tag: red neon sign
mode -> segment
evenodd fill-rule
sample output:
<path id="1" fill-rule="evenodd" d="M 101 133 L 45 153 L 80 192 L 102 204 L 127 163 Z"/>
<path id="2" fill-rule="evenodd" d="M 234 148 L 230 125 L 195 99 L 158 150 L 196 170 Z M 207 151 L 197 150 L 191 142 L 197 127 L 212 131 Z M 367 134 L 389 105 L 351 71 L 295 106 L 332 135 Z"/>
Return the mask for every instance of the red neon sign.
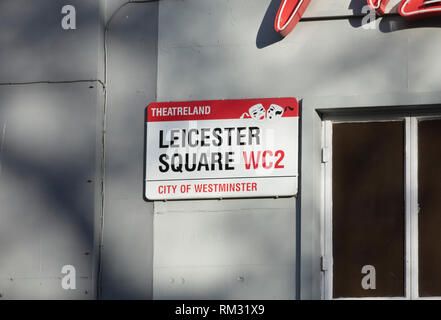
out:
<path id="1" fill-rule="evenodd" d="M 282 2 L 277 13 L 274 24 L 275 30 L 285 37 L 293 30 L 303 15 L 309 5 L 311 0 L 282 0 Z M 441 0 L 401 0 L 401 3 L 399 7 L 399 14 L 407 19 L 412 19 L 423 18 L 441 15 Z M 378 15 L 384 15 L 389 0 L 367 0 L 367 4 L 373 9 L 375 10 Z"/>
<path id="2" fill-rule="evenodd" d="M 378 15 L 383 15 L 385 12 L 386 7 L 389 2 L 389 0 L 367 0 L 369 6 L 376 11 Z"/>
<path id="3" fill-rule="evenodd" d="M 400 15 L 409 19 L 414 19 L 419 18 L 436 16 L 441 14 L 441 0 L 402 0 L 400 5 L 399 10 Z"/>
<path id="4" fill-rule="evenodd" d="M 287 35 L 292 31 L 299 21 L 303 15 L 306 9 L 309 5 L 311 0 L 283 0 L 278 10 L 275 21 L 275 30 L 285 37 Z"/>

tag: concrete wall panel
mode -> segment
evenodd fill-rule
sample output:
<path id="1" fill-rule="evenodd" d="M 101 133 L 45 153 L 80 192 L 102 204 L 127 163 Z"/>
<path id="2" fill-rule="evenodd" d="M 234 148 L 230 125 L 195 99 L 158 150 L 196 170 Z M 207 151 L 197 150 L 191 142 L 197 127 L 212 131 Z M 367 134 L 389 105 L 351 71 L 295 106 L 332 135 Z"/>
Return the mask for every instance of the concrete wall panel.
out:
<path id="1" fill-rule="evenodd" d="M 103 61 L 102 48 L 99 43 L 102 30 L 100 23 L 100 1 L 80 0 L 59 1 L 49 0 L 14 0 L 14 1 L 0 1 L 0 42 L 2 49 L 0 53 L 0 82 L 6 83 L 15 82 L 87 80 L 99 78 L 98 71 L 99 61 Z M 61 21 L 63 17 L 61 10 L 64 5 L 73 5 L 76 10 L 76 30 L 64 30 L 61 26 Z"/>
<path id="2" fill-rule="evenodd" d="M 274 265 L 270 266 L 266 265 L 227 265 L 225 266 L 202 266 L 163 268 L 156 268 L 154 273 L 155 277 L 155 284 L 154 299 L 159 300 L 172 300 L 176 299 L 180 300 L 184 299 L 189 300 L 195 299 L 204 300 L 221 300 L 230 299 L 247 300 L 251 299 L 262 300 L 268 300 L 273 299 L 286 300 L 295 299 L 295 279 L 294 266 L 288 265 Z"/>
<path id="3" fill-rule="evenodd" d="M 388 23 L 389 17 L 377 21 L 377 28 L 373 30 L 361 30 L 355 25 L 360 22 L 360 17 L 347 20 L 334 20 L 303 22 L 299 24 L 294 34 L 270 46 L 260 49 L 250 41 L 233 40 L 244 37 L 236 33 L 229 39 L 220 37 L 221 45 L 211 45 L 218 37 L 209 33 L 199 36 L 195 44 L 182 46 L 172 44 L 182 34 L 182 42 L 186 41 L 183 28 L 172 30 L 169 25 L 160 24 L 161 36 L 159 42 L 159 53 L 158 96 L 159 100 L 178 100 L 210 98 L 234 98 L 268 96 L 303 96 L 352 95 L 372 93 L 411 91 L 418 86 L 408 87 L 408 68 L 413 68 L 414 63 L 408 60 L 408 42 L 422 41 L 435 43 L 439 33 L 435 26 L 432 33 L 422 28 L 406 29 L 406 23 L 401 19 Z M 201 18 L 196 15 L 191 19 L 195 24 Z M 218 21 L 231 19 L 227 14 Z"/>
<path id="4" fill-rule="evenodd" d="M 435 18 L 427 21 L 421 21 L 413 24 L 414 28 L 409 30 L 408 53 L 408 67 L 409 91 L 416 92 L 441 92 L 441 65 L 438 61 L 436 52 L 441 52 L 441 20 L 439 16 Z"/>
<path id="5" fill-rule="evenodd" d="M 88 83 L 75 84 L 4 86 L 0 87 L 0 201 L 1 205 L 0 216 L 0 293 L 5 299 L 24 298 L 81 298 L 86 299 L 94 297 L 94 217 L 97 185 L 101 182 L 96 180 L 96 151 L 97 87 Z M 77 271 L 78 290 L 61 290 L 61 270 L 64 265 L 73 265 Z M 58 286 L 57 290 L 50 289 Z"/>

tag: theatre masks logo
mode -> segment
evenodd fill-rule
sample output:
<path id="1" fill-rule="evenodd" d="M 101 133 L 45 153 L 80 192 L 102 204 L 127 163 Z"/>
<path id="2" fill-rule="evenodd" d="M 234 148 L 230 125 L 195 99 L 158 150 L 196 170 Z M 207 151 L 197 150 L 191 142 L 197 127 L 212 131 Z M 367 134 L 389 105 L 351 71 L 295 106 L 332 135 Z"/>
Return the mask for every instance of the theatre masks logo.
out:
<path id="1" fill-rule="evenodd" d="M 264 106 L 261 104 L 256 104 L 249 108 L 248 112 L 243 113 L 240 118 L 242 119 L 247 118 L 249 117 L 259 121 L 267 119 L 270 120 L 278 118 L 280 118 L 283 116 L 284 112 L 288 110 L 293 111 L 294 109 L 288 106 L 284 108 L 280 106 L 275 104 L 271 104 L 267 111 Z"/>
<path id="2" fill-rule="evenodd" d="M 279 8 L 275 19 L 274 26 L 275 30 L 285 37 L 287 35 L 293 30 L 303 15 L 312 0 L 283 0 Z M 398 10 L 398 13 L 406 19 L 415 19 L 424 18 L 441 15 L 441 0 L 401 0 Z M 391 0 L 367 0 L 367 5 L 379 15 L 384 15 L 388 4 Z"/>

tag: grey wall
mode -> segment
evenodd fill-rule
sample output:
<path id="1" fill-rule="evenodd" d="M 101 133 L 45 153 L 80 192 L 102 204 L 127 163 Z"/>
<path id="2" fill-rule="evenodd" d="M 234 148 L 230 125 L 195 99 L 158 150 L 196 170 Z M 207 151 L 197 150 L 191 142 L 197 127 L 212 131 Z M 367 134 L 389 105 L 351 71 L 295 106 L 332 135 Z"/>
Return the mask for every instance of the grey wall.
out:
<path id="1" fill-rule="evenodd" d="M 124 1 L 110 0 L 34 1 L 28 0 L 6 1 L 0 1 L 0 41 L 2 49 L 0 53 L 0 198 L 0 299 L 31 298 L 81 299 L 94 298 L 152 298 L 153 243 L 152 220 L 153 204 L 143 201 L 144 109 L 147 103 L 156 99 L 157 3 L 129 4 Z M 74 5 L 77 15 L 77 30 L 62 30 L 61 25 L 61 8 L 67 4 Z M 61 289 L 62 265 L 74 265 L 77 272 L 77 290 L 65 290 Z"/>
<path id="2" fill-rule="evenodd" d="M 274 19 L 280 0 L 167 0 L 133 3 L 122 0 L 13 0 L 0 0 L 0 188 L 0 299 L 34 298 L 85 299 L 91 298 L 184 299 L 269 299 L 320 298 L 320 256 L 322 252 L 320 241 L 320 168 L 321 120 L 316 109 L 430 103 L 441 102 L 441 64 L 436 62 L 441 48 L 441 23 L 437 18 L 409 24 L 396 15 L 377 19 L 375 30 L 362 29 L 360 13 L 365 0 L 313 0 L 303 20 L 287 38 L 281 39 L 273 30 Z M 281 199 L 148 202 L 143 199 L 144 108 L 151 101 L 267 97 L 291 96 L 302 99 L 300 189 L 299 198 Z M 77 8 L 77 30 L 61 30 L 61 6 L 71 4 Z M 77 270 L 77 290 L 61 289 L 61 266 L 73 264 Z"/>
<path id="3" fill-rule="evenodd" d="M 77 83 L 73 84 L 40 84 L 16 86 L 0 86 L 1 107 L 0 112 L 1 139 L 0 152 L 0 257 L 0 293 L 3 298 L 35 299 L 40 298 L 86 299 L 94 297 L 94 221 L 96 184 L 100 184 L 95 171 L 96 141 L 97 93 L 101 88 L 89 88 L 89 83 Z M 77 290 L 63 290 L 61 286 L 61 268 L 65 265 L 74 265 L 77 273 Z"/>
<path id="4" fill-rule="evenodd" d="M 99 81 L 99 61 L 104 59 L 99 46 L 101 27 L 99 21 L 100 11 L 99 2 L 82 0 L 62 1 L 43 0 L 39 1 L 3 1 L 0 5 L 0 146 L 0 299 L 90 299 L 96 297 L 97 255 L 95 236 L 96 212 L 100 212 L 99 197 L 100 176 L 99 161 L 100 146 L 99 142 L 103 94 L 103 89 Z M 77 30 L 62 30 L 60 23 L 63 4 L 74 4 L 77 10 Z M 77 276 L 77 290 L 63 290 L 61 286 L 61 268 L 65 265 L 75 265 Z"/>

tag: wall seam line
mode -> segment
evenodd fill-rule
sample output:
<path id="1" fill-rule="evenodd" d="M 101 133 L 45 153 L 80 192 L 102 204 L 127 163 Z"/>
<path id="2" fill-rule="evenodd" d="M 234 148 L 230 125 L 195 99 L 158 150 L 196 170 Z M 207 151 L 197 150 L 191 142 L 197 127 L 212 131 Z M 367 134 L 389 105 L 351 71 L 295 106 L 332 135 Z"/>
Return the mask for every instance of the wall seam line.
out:
<path id="1" fill-rule="evenodd" d="M 18 82 L 0 82 L 0 86 L 5 86 L 22 85 L 43 84 L 61 84 L 82 83 L 89 83 L 94 82 L 99 83 L 104 89 L 105 85 L 102 80 L 96 79 L 90 79 L 88 80 L 70 80 L 50 81 L 38 81 Z"/>

